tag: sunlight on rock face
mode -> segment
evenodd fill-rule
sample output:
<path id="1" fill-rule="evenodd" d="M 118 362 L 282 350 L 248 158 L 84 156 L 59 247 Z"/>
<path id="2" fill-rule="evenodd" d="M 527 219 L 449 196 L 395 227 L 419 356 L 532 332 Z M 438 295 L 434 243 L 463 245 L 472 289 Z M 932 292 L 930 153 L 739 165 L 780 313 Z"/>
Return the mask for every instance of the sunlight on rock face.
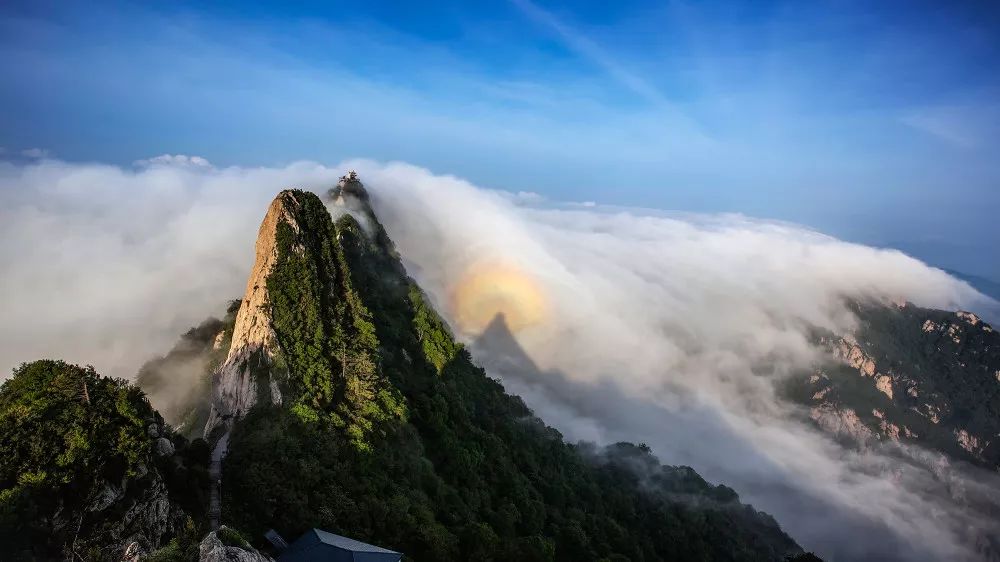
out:
<path id="1" fill-rule="evenodd" d="M 451 291 L 450 303 L 457 326 L 461 331 L 470 334 L 480 334 L 497 315 L 503 315 L 509 328 L 515 332 L 543 321 L 546 315 L 545 297 L 537 281 L 518 267 L 503 263 L 480 263 L 468 268 Z"/>

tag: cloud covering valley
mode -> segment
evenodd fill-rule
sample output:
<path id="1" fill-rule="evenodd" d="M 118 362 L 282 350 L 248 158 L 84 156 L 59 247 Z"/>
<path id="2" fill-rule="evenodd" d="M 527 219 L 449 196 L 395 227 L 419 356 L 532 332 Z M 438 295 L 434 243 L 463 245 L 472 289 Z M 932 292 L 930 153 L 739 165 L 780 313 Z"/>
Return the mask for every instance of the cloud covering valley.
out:
<path id="1" fill-rule="evenodd" d="M 907 300 L 926 307 L 994 312 L 997 305 L 965 283 L 897 251 L 846 243 L 796 225 L 733 215 L 698 215 L 547 201 L 528 192 L 488 190 L 407 164 L 354 161 L 332 166 L 303 161 L 280 167 L 216 168 L 202 158 L 160 156 L 125 167 L 44 160 L 0 165 L 0 278 L 5 296 L 0 305 L 0 366 L 5 374 L 22 361 L 52 357 L 94 366 L 104 374 L 131 377 L 146 359 L 166 352 L 181 333 L 210 315 L 221 316 L 228 299 L 240 297 L 251 265 L 254 237 L 269 200 L 282 188 L 293 186 L 323 192 L 348 168 L 356 168 L 372 193 L 375 210 L 396 243 L 409 271 L 489 371 L 571 440 L 647 442 L 665 463 L 690 465 L 710 480 L 729 485 L 757 507 L 773 514 L 797 542 L 831 559 L 975 559 L 976 549 L 969 536 L 998 533 L 995 524 L 953 498 L 975 495 L 997 503 L 997 476 L 962 467 L 935 472 L 935 458 L 920 450 L 899 449 L 894 456 L 844 447 L 803 421 L 802 411 L 778 398 L 774 382 L 810 367 L 820 357 L 808 334 L 817 327 L 845 334 L 855 323 L 844 299 Z M 489 339 L 489 322 L 501 313 L 517 343 Z M 509 280 L 501 289 L 481 285 L 483 277 Z M 509 361 L 510 344 L 527 356 Z"/>

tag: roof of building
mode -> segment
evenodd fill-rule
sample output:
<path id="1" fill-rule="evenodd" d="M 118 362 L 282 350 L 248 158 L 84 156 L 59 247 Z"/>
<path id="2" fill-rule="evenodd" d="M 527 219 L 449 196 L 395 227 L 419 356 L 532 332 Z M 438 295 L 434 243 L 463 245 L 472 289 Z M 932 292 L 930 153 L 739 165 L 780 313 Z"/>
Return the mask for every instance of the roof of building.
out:
<path id="1" fill-rule="evenodd" d="M 398 562 L 402 556 L 401 553 L 314 528 L 304 534 L 279 555 L 279 562 Z"/>
<path id="2" fill-rule="evenodd" d="M 358 552 L 371 552 L 391 554 L 401 554 L 401 553 L 365 543 L 357 540 L 338 535 L 315 528 L 310 531 L 315 533 L 322 543 L 330 545 L 347 550 Z"/>

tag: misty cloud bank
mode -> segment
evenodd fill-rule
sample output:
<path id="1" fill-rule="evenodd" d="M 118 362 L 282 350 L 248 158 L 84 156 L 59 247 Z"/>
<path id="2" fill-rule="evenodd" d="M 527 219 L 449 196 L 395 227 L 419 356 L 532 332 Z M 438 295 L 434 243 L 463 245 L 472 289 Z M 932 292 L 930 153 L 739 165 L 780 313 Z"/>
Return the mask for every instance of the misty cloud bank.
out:
<path id="1" fill-rule="evenodd" d="M 279 189 L 294 186 L 323 191 L 349 166 L 357 169 L 371 190 L 375 207 L 414 276 L 446 317 L 454 319 L 454 287 L 470 269 L 495 263 L 520 271 L 546 299 L 544 319 L 516 332 L 517 343 L 473 333 L 461 334 L 493 374 L 568 437 L 604 443 L 623 439 L 648 442 L 665 463 L 690 465 L 710 479 L 730 485 L 758 507 L 771 513 L 804 546 L 837 560 L 871 558 L 973 559 L 976 547 L 964 532 L 992 523 L 950 499 L 957 495 L 993 497 L 1000 486 L 984 471 L 933 473 L 934 458 L 918 450 L 897 450 L 894 456 L 847 450 L 801 421 L 802 412 L 776 398 L 773 382 L 818 359 L 806 333 L 814 325 L 843 333 L 854 325 L 843 298 L 906 299 L 925 307 L 978 310 L 992 304 L 968 285 L 901 253 L 845 243 L 797 226 L 728 215 L 687 215 L 547 202 L 533 194 L 492 191 L 408 165 L 357 161 L 333 168 L 302 162 L 279 168 L 215 168 L 198 157 L 155 157 L 130 168 L 43 161 L 27 165 L 0 164 L 0 275 L 5 295 L 0 307 L 0 366 L 5 372 L 22 361 L 51 356 L 94 365 L 104 373 L 130 377 L 144 360 L 167 351 L 179 334 L 211 314 L 222 316 L 226 300 L 240 296 L 252 261 L 253 240 L 267 204 Z"/>
<path id="2" fill-rule="evenodd" d="M 0 276 L 4 296 L 0 305 L 0 379 L 21 362 L 41 358 L 57 358 L 93 365 L 106 374 L 131 378 L 145 360 L 168 351 L 180 334 L 211 315 L 223 316 L 227 300 L 241 297 L 253 259 L 253 243 L 265 209 L 278 190 L 292 181 L 306 188 L 319 188 L 337 180 L 337 170 L 314 164 L 294 164 L 285 168 L 212 168 L 203 158 L 179 156 L 157 157 L 129 168 L 92 164 L 72 164 L 51 160 L 21 165 L 0 162 Z"/>
<path id="3" fill-rule="evenodd" d="M 844 299 L 906 300 L 932 308 L 982 310 L 992 304 L 967 285 L 898 252 L 845 243 L 797 226 L 732 215 L 702 216 L 548 203 L 531 194 L 493 192 L 405 165 L 359 167 L 372 190 L 375 207 L 414 275 L 444 313 L 454 318 L 454 286 L 484 262 L 503 263 L 535 279 L 546 296 L 548 320 L 518 331 L 516 344 L 505 333 L 465 334 L 486 367 L 568 437 L 606 443 L 618 440 L 645 441 L 667 463 L 691 465 L 707 478 L 733 486 L 745 499 L 773 514 L 798 541 L 832 560 L 975 560 L 978 536 L 1000 536 L 993 516 L 955 502 L 981 497 L 988 510 L 999 504 L 997 476 L 974 469 L 940 469 L 936 456 L 908 447 L 882 453 L 849 451 L 803 421 L 804 413 L 776 397 L 774 381 L 813 364 L 820 357 L 808 338 L 811 326 L 845 333 L 855 322 Z"/>

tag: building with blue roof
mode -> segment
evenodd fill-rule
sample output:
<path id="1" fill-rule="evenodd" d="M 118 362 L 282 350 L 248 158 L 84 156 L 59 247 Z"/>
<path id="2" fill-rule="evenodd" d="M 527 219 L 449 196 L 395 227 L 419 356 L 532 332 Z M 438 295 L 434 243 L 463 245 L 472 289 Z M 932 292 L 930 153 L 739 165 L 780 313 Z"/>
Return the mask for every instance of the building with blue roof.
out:
<path id="1" fill-rule="evenodd" d="M 279 555 L 278 562 L 399 562 L 403 554 L 383 548 L 314 528 L 304 534 Z"/>

